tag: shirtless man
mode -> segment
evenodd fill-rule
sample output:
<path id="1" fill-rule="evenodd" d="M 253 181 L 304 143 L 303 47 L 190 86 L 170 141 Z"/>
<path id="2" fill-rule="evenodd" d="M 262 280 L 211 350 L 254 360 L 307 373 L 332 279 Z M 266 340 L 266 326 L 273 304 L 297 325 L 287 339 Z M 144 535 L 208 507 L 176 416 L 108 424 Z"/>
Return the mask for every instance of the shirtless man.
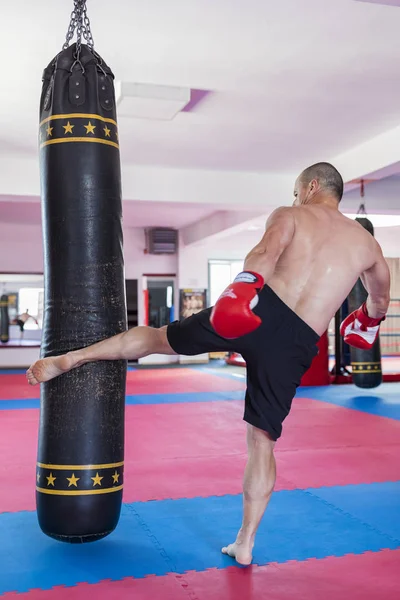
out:
<path id="1" fill-rule="evenodd" d="M 378 243 L 360 224 L 343 216 L 338 209 L 343 192 L 343 180 L 335 168 L 328 163 L 320 163 L 305 170 L 296 181 L 294 206 L 276 209 L 268 220 L 263 238 L 245 259 L 244 270 L 224 292 L 214 306 L 180 322 L 175 322 L 161 329 L 138 327 L 84 349 L 37 361 L 26 373 L 31 385 L 47 381 L 87 362 L 102 360 L 135 359 L 155 353 L 193 355 L 216 351 L 234 351 L 243 355 L 247 366 L 247 386 L 244 415 L 247 426 L 248 459 L 243 481 L 243 521 L 235 542 L 221 549 L 245 566 L 251 563 L 255 535 L 274 488 L 276 472 L 273 446 L 282 433 L 282 424 L 289 412 L 296 389 L 317 352 L 317 343 L 332 318 L 360 276 L 369 295 L 365 304 L 347 318 L 341 330 L 347 342 L 362 348 L 372 347 L 379 333 L 380 322 L 385 317 L 389 303 L 389 271 Z"/>

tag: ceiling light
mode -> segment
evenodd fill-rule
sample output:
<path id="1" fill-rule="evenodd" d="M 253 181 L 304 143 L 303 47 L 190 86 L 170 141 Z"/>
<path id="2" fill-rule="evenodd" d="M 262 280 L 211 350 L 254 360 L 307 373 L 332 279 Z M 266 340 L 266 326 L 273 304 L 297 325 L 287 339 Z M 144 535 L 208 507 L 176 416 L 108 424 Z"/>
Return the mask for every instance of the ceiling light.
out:
<path id="1" fill-rule="evenodd" d="M 187 106 L 191 99 L 191 89 L 180 87 L 161 85 L 135 83 L 116 81 L 115 86 L 116 98 L 119 117 L 125 117 L 158 120 L 171 120 Z"/>

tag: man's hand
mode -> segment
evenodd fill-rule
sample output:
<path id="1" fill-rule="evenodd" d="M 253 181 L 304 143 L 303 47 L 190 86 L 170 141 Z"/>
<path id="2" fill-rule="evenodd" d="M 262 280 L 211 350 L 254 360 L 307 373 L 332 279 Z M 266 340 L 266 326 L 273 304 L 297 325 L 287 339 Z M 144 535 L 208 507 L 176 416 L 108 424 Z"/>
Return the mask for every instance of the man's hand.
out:
<path id="1" fill-rule="evenodd" d="M 345 343 L 356 348 L 367 350 L 371 349 L 379 336 L 380 324 L 386 317 L 386 316 L 376 319 L 369 317 L 367 311 L 366 302 L 360 308 L 349 315 L 342 323 L 339 331 L 344 338 Z"/>
<path id="2" fill-rule="evenodd" d="M 244 271 L 237 276 L 232 284 L 227 287 L 216 303 L 211 314 L 210 321 L 216 332 L 221 336 L 227 339 L 234 339 L 250 333 L 257 329 L 261 323 L 261 319 L 252 310 L 258 302 L 258 291 L 264 286 L 264 280 L 262 276 L 254 272 L 248 271 Z"/>

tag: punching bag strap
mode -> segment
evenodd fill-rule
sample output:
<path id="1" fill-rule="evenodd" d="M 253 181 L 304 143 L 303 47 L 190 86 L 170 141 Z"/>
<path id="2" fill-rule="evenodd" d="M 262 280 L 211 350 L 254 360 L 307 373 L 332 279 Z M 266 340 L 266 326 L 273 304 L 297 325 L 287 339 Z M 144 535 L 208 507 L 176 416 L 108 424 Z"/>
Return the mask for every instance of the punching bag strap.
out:
<path id="1" fill-rule="evenodd" d="M 86 81 L 83 72 L 80 70 L 76 69 L 71 75 L 69 79 L 69 99 L 70 103 L 74 106 L 80 106 L 84 104 L 86 99 Z"/>
<path id="2" fill-rule="evenodd" d="M 99 89 L 98 91 L 100 104 L 104 110 L 112 110 L 114 107 L 114 89 L 109 77 L 102 68 L 98 80 Z"/>

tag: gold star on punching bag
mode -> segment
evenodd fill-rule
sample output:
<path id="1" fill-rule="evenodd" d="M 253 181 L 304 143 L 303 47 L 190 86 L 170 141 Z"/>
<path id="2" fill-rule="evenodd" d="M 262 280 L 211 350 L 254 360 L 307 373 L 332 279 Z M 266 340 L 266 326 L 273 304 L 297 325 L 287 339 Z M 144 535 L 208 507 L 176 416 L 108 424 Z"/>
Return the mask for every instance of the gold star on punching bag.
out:
<path id="1" fill-rule="evenodd" d="M 49 125 L 47 129 L 46 130 L 47 134 L 49 137 L 53 135 L 52 132 L 54 128 Z"/>
<path id="2" fill-rule="evenodd" d="M 50 476 L 46 478 L 48 482 L 48 484 L 46 485 L 50 486 L 50 485 L 54 487 L 54 483 L 56 479 L 56 477 L 53 477 L 52 473 L 50 473 Z"/>
<path id="3" fill-rule="evenodd" d="M 93 482 L 93 487 L 97 485 L 101 486 L 101 482 L 103 478 L 104 477 L 100 477 L 98 473 L 96 473 L 96 476 L 91 478 L 92 479 L 94 483 Z"/>
<path id="4" fill-rule="evenodd" d="M 112 474 L 113 481 L 113 485 L 114 484 L 119 482 L 120 473 L 119 475 L 117 472 L 116 470 L 113 476 Z"/>
<path id="5" fill-rule="evenodd" d="M 65 130 L 65 134 L 69 133 L 72 134 L 73 134 L 73 131 L 74 125 L 71 125 L 69 121 L 68 121 L 67 125 L 63 126 L 63 127 Z"/>
<path id="6" fill-rule="evenodd" d="M 94 129 L 95 131 L 96 126 L 92 125 L 90 121 L 89 121 L 88 125 L 83 126 L 86 128 L 87 131 L 86 132 L 88 135 L 89 133 L 93 134 L 95 133 Z"/>
<path id="7" fill-rule="evenodd" d="M 106 125 L 104 128 L 105 136 L 107 137 L 111 137 L 111 131 Z"/>
<path id="8" fill-rule="evenodd" d="M 73 473 L 71 478 L 65 478 L 69 481 L 69 485 L 68 487 L 74 486 L 77 487 L 77 482 L 81 479 L 75 477 L 74 473 Z"/>

